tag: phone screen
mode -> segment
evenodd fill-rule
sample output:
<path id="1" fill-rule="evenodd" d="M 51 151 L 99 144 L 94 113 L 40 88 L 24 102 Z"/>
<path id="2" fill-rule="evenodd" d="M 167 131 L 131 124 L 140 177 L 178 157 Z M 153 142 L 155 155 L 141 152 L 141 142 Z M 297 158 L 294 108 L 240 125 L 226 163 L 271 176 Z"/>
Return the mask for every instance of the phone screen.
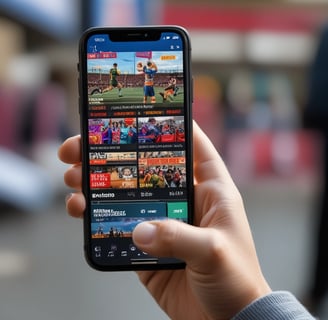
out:
<path id="1" fill-rule="evenodd" d="M 192 194 L 193 176 L 192 172 L 191 111 L 190 48 L 188 37 L 184 31 L 175 27 L 148 27 L 139 29 L 95 29 L 86 33 L 80 45 L 80 105 L 83 153 L 83 188 L 87 201 L 87 208 L 85 214 L 85 246 L 87 259 L 94 268 L 105 270 L 127 270 L 183 267 L 183 262 L 176 259 L 152 257 L 138 249 L 132 241 L 132 232 L 137 224 L 148 220 L 175 219 L 188 223 L 192 221 Z"/>

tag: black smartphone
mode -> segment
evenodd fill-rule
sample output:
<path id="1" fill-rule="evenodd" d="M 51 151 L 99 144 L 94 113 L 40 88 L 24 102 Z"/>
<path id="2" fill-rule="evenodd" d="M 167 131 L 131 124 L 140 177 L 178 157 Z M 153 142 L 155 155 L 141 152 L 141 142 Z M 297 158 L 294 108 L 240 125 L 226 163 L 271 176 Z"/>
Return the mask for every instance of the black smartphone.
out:
<path id="1" fill-rule="evenodd" d="M 175 26 L 145 26 L 143 27 L 101 28 L 92 28 L 86 31 L 81 38 L 79 48 L 79 81 L 82 148 L 83 192 L 86 199 L 86 208 L 84 218 L 85 252 L 88 263 L 94 268 L 102 271 L 164 269 L 183 268 L 184 262 L 174 258 L 154 257 L 138 249 L 132 241 L 132 232 L 137 224 L 144 221 L 175 219 L 192 224 L 193 210 L 192 116 L 192 86 L 190 61 L 191 51 L 190 40 L 185 29 Z"/>

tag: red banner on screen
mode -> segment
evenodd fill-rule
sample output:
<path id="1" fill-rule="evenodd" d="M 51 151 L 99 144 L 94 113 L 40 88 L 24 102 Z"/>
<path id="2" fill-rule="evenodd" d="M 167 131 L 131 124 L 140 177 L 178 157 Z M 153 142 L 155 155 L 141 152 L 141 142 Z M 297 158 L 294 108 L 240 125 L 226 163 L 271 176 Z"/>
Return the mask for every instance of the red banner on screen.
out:
<path id="1" fill-rule="evenodd" d="M 144 52 L 136 52 L 136 57 L 140 58 L 144 58 L 151 59 L 152 57 L 152 51 L 148 51 Z"/>
<path id="2" fill-rule="evenodd" d="M 111 184 L 110 173 L 92 173 L 94 174 L 90 174 L 90 187 L 93 188 L 110 188 Z"/>
<path id="3" fill-rule="evenodd" d="M 100 52 L 96 53 L 88 53 L 87 55 L 87 59 L 107 59 L 111 58 L 116 59 L 117 57 L 117 53 L 115 52 Z"/>

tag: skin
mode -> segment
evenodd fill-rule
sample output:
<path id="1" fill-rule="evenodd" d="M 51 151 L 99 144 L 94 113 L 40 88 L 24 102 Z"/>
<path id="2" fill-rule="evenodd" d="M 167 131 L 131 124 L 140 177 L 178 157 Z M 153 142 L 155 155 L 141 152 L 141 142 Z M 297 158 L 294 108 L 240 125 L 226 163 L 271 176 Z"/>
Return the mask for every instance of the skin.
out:
<path id="1" fill-rule="evenodd" d="M 133 233 L 133 240 L 140 249 L 152 255 L 175 257 L 186 261 L 186 268 L 182 270 L 156 271 L 138 271 L 139 278 L 160 306 L 168 315 L 172 319 L 215 319 L 219 320 L 230 319 L 251 302 L 270 293 L 271 290 L 262 274 L 241 196 L 230 176 L 221 158 L 208 138 L 195 122 L 194 124 L 194 160 L 195 192 L 195 214 L 193 226 L 172 220 L 151 222 L 143 222 L 136 227 Z M 59 158 L 64 162 L 72 165 L 64 175 L 65 184 L 77 190 L 66 199 L 67 212 L 74 217 L 82 217 L 85 206 L 85 200 L 81 192 L 81 160 L 80 137 L 76 136 L 65 141 L 58 151 Z"/>

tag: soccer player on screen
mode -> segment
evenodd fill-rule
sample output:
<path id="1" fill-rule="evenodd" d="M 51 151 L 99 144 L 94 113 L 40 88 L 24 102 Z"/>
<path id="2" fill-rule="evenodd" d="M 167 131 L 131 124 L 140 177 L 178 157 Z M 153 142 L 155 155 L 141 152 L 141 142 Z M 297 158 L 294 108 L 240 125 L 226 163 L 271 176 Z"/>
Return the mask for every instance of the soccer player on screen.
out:
<path id="1" fill-rule="evenodd" d="M 137 69 L 139 72 L 143 72 L 145 76 L 144 85 L 144 96 L 143 103 L 147 103 L 148 97 L 150 97 L 151 101 L 151 103 L 156 103 L 156 100 L 154 86 L 154 76 L 157 72 L 158 70 L 157 66 L 154 62 L 150 61 L 148 61 L 144 66 L 140 61 L 137 65 Z"/>
<path id="2" fill-rule="evenodd" d="M 117 88 L 119 93 L 119 97 L 122 97 L 122 84 L 118 81 L 117 76 L 119 76 L 121 73 L 118 67 L 117 63 L 113 63 L 113 67 L 110 69 L 109 74 L 110 79 L 109 82 L 109 86 L 103 90 L 103 93 L 113 90 L 115 88 Z"/>
<path id="3" fill-rule="evenodd" d="M 176 84 L 177 82 L 175 77 L 170 77 L 167 87 L 165 87 L 164 92 L 160 92 L 159 94 L 163 97 L 163 101 L 164 103 L 167 99 L 168 98 L 171 100 L 174 98 L 172 97 L 177 95 L 178 88 L 179 89 Z"/>

